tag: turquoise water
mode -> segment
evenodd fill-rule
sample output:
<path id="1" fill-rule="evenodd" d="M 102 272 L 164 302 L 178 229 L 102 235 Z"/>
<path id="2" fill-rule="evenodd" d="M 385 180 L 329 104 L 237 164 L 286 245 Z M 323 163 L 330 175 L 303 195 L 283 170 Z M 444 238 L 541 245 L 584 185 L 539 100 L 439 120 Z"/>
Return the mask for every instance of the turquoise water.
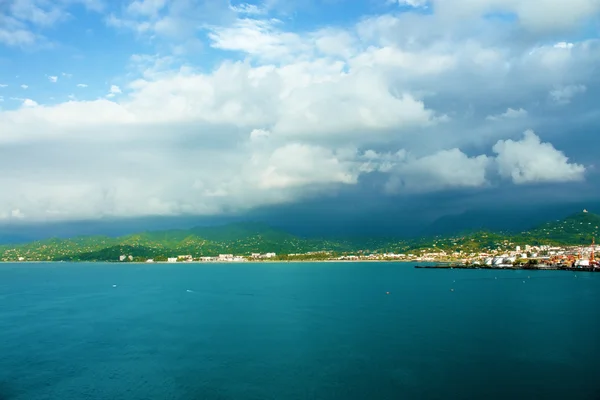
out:
<path id="1" fill-rule="evenodd" d="M 0 400 L 87 399 L 345 399 L 600 399 L 600 274 L 553 271 L 425 270 L 398 263 L 198 264 L 159 265 L 59 264 L 0 264 Z"/>

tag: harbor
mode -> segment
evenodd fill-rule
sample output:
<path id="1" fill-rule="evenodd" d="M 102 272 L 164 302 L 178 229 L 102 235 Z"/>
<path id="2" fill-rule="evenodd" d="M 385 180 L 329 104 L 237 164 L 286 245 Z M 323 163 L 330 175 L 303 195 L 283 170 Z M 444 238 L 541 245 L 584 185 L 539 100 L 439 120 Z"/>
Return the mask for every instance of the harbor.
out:
<path id="1" fill-rule="evenodd" d="M 440 264 L 438 265 L 417 265 L 413 268 L 424 269 L 466 269 L 479 270 L 483 269 L 498 270 L 559 270 L 577 272 L 600 272 L 600 268 L 596 265 L 588 266 L 575 266 L 553 265 L 543 265 L 521 266 L 516 265 L 512 266 L 504 265 L 500 266 L 453 264 Z"/>

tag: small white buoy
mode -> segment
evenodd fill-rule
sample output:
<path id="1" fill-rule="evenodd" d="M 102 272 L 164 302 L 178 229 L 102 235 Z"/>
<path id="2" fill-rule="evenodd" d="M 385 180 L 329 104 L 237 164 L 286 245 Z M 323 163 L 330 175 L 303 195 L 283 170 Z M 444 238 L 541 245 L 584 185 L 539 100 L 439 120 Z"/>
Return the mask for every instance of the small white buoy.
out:
<path id="1" fill-rule="evenodd" d="M 118 286 L 115 284 L 113 284 L 112 287 L 115 288 Z"/>
<path id="2" fill-rule="evenodd" d="M 494 278 L 497 280 L 497 277 Z"/>
<path id="3" fill-rule="evenodd" d="M 452 292 L 455 290 L 452 288 L 449 290 Z"/>

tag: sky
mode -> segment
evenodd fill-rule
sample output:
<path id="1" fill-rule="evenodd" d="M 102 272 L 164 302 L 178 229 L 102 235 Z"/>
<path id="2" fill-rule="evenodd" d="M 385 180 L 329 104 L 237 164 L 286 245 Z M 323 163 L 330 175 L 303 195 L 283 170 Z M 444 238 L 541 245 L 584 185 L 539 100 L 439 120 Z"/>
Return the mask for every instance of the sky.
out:
<path id="1" fill-rule="evenodd" d="M 330 220 L 343 227 L 349 220 L 388 226 L 395 221 L 421 222 L 480 209 L 537 210 L 574 203 L 599 204 L 600 176 L 596 165 L 600 151 L 600 73 L 600 0 L 270 0 L 251 2 L 212 0 L 0 0 L 0 228 L 28 224 L 75 224 L 84 221 L 198 220 L 249 216 L 324 225 Z"/>

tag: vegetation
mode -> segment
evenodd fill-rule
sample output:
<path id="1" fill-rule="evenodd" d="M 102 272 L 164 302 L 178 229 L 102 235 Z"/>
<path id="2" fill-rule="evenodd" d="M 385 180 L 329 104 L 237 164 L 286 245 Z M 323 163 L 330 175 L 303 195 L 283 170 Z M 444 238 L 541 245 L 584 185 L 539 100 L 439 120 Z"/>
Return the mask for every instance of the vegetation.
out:
<path id="1" fill-rule="evenodd" d="M 592 236 L 600 236 L 600 216 L 582 211 L 563 220 L 548 222 L 529 231 L 517 233 L 495 232 L 478 232 L 455 236 L 416 238 L 410 240 L 378 239 L 373 238 L 333 240 L 299 237 L 263 224 L 243 223 L 212 227 L 199 227 L 188 230 L 173 230 L 139 233 L 116 238 L 101 236 L 92 236 L 63 239 L 56 238 L 19 245 L 0 245 L 0 260 L 5 261 L 25 260 L 30 261 L 117 261 L 122 255 L 129 256 L 123 261 L 144 261 L 149 258 L 161 261 L 182 255 L 197 257 L 230 254 L 249 256 L 253 253 L 273 252 L 277 254 L 276 260 L 318 260 L 352 254 L 356 255 L 394 253 L 419 254 L 444 251 L 448 254 L 467 254 L 493 250 L 512 249 L 517 245 L 576 245 L 589 244 Z"/>

